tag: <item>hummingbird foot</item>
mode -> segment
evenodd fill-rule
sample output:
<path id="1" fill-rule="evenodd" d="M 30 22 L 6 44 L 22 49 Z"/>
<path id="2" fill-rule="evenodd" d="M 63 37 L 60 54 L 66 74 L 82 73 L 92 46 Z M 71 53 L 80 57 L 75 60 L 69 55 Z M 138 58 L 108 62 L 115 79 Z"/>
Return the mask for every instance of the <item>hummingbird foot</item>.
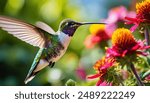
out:
<path id="1" fill-rule="evenodd" d="M 50 61 L 49 63 L 49 67 L 51 67 L 52 68 L 55 64 L 55 62 Z"/>

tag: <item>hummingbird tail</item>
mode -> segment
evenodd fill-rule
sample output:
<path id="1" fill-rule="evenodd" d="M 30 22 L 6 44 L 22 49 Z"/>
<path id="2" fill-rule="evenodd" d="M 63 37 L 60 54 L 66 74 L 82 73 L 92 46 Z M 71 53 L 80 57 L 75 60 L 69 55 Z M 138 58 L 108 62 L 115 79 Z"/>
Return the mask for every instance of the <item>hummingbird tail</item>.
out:
<path id="1" fill-rule="evenodd" d="M 27 76 L 24 82 L 26 84 L 32 80 L 38 72 L 35 72 L 37 73 L 31 74 L 33 75 L 29 77 Z"/>
<path id="2" fill-rule="evenodd" d="M 43 52 L 44 49 L 42 47 L 38 52 L 34 60 L 30 69 L 26 78 L 24 82 L 25 82 L 26 85 L 29 81 L 30 81 L 35 77 L 37 73 L 45 67 L 49 65 L 48 61 L 44 59 L 41 58 L 41 56 Z"/>
<path id="3" fill-rule="evenodd" d="M 35 65 L 33 61 L 33 65 L 32 65 L 30 70 L 24 82 L 26 83 L 24 84 L 26 84 L 32 80 L 36 75 L 36 74 L 50 64 L 46 61 L 47 60 L 41 59 L 38 63 L 37 61 L 37 65 L 36 63 Z"/>

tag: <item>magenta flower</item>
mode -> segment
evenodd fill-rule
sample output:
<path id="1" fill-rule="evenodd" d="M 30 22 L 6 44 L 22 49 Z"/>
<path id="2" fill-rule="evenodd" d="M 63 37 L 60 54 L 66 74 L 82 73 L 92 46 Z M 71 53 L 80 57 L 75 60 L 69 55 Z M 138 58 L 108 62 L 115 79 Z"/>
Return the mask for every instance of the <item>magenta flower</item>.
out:
<path id="1" fill-rule="evenodd" d="M 136 4 L 136 17 L 132 17 L 126 16 L 125 19 L 129 21 L 126 22 L 126 24 L 134 24 L 130 29 L 132 32 L 136 30 L 137 27 L 142 26 L 144 26 L 141 24 L 144 24 L 149 25 L 150 23 L 150 1 L 148 0 L 144 0 L 143 2 L 139 3 Z"/>
<path id="2" fill-rule="evenodd" d="M 107 82 L 106 79 L 107 79 L 108 69 L 113 66 L 115 61 L 113 60 L 115 59 L 109 59 L 111 58 L 107 59 L 105 57 L 103 58 L 102 59 L 97 61 L 93 67 L 97 72 L 96 74 L 89 76 L 88 75 L 88 79 L 92 79 L 99 78 L 99 79 L 96 84 L 96 86 L 110 86 L 113 84 L 111 82 Z"/>
<path id="3" fill-rule="evenodd" d="M 144 52 L 141 51 L 144 50 L 145 50 L 150 48 L 150 46 L 146 46 L 144 45 L 144 41 L 136 41 L 131 32 L 127 29 L 121 28 L 122 29 L 118 29 L 113 33 L 112 38 L 112 42 L 113 46 L 111 48 L 107 48 L 106 52 L 107 56 L 105 57 L 123 57 L 127 55 L 132 54 L 129 56 L 133 55 L 132 56 L 140 54 L 139 55 L 147 56 L 145 55 L 148 55 Z"/>

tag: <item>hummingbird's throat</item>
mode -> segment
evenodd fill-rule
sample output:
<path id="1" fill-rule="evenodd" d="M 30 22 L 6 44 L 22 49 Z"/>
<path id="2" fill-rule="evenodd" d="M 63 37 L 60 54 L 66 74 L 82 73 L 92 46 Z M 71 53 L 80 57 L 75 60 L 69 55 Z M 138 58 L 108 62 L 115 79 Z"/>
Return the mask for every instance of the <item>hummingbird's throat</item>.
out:
<path id="1" fill-rule="evenodd" d="M 71 28 L 65 28 L 61 31 L 64 33 L 69 36 L 73 36 L 77 28 L 78 27 L 75 27 Z"/>

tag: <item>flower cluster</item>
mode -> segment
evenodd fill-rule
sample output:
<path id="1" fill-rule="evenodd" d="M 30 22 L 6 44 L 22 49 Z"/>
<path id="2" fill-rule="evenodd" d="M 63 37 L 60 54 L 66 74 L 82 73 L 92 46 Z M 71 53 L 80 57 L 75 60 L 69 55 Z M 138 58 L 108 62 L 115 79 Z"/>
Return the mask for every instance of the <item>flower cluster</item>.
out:
<path id="1" fill-rule="evenodd" d="M 97 73 L 94 75 L 88 77 L 89 79 L 98 78 L 100 78 L 99 79 L 96 85 L 99 86 L 105 82 L 106 85 L 110 85 L 114 84 L 114 80 L 116 82 L 115 78 L 114 77 L 111 82 L 110 80 L 107 84 L 108 79 L 112 77 L 108 76 L 111 75 L 113 77 L 111 74 L 112 74 L 112 69 L 114 69 L 113 72 L 114 70 L 113 74 L 118 75 L 114 72 L 117 72 L 117 69 L 114 68 L 128 66 L 132 65 L 132 63 L 135 63 L 139 61 L 137 60 L 140 55 L 145 56 L 149 55 L 143 51 L 150 48 L 150 46 L 146 46 L 144 45 L 144 41 L 136 40 L 130 30 L 124 28 L 120 28 L 116 30 L 115 30 L 112 35 L 112 47 L 108 48 L 106 48 L 106 56 L 102 59 L 97 61 L 94 66 L 93 68 L 95 69 Z"/>
<path id="2" fill-rule="evenodd" d="M 91 73 L 86 72 L 88 74 L 86 74 L 81 71 L 77 73 L 80 74 L 84 74 L 84 81 L 88 80 L 90 81 L 89 85 L 96 82 L 96 86 L 100 86 L 127 85 L 132 85 L 130 86 L 137 85 L 142 86 L 150 84 L 150 69 L 149 71 L 150 63 L 150 57 L 149 55 L 150 43 L 149 28 L 150 22 L 150 0 L 143 0 L 142 2 L 136 3 L 136 9 L 135 11 L 131 11 L 125 7 L 123 6 L 119 6 L 111 9 L 108 13 L 108 17 L 100 21 L 106 23 L 106 25 L 102 24 L 95 24 L 91 25 L 89 29 L 90 33 L 85 40 L 84 44 L 85 44 L 86 48 L 90 48 L 94 49 L 91 55 L 95 56 L 99 60 L 95 59 L 96 63 L 93 65 L 93 69 L 95 73 Z M 88 61 L 82 62 L 88 67 L 84 67 L 87 68 L 90 66 L 85 64 L 87 63 L 91 63 L 92 65 L 93 61 L 93 57 L 91 61 L 91 62 L 87 60 Z M 140 35 L 142 33 L 146 34 L 145 35 L 145 39 L 144 37 Z M 96 45 L 97 45 L 97 48 L 92 48 Z M 99 53 L 95 52 L 96 51 L 98 51 L 99 49 Z M 86 76 L 89 74 L 91 75 Z M 132 24 L 130 25 L 127 24 Z"/>
<path id="3" fill-rule="evenodd" d="M 91 35 L 89 35 L 86 39 L 84 43 L 87 49 L 88 48 L 92 48 L 97 44 L 101 44 L 102 42 L 106 42 L 111 39 L 112 34 L 114 31 L 118 26 L 119 24 L 120 26 L 121 21 L 123 24 L 124 20 L 124 19 L 126 16 L 131 17 L 135 17 L 135 12 L 133 11 L 129 11 L 123 6 L 120 6 L 113 8 L 109 11 L 108 16 L 108 18 L 104 20 L 103 21 L 108 25 L 97 25 L 95 24 L 90 26 L 90 31 Z"/>
<path id="4" fill-rule="evenodd" d="M 105 86 L 118 85 L 139 85 L 144 86 L 145 84 L 143 83 L 146 83 L 150 81 L 150 70 L 148 70 L 150 62 L 149 61 L 149 53 L 148 49 L 150 48 L 150 38 L 149 34 L 150 16 L 150 0 L 145 0 L 141 2 L 136 4 L 136 13 L 132 11 L 127 11 L 127 9 L 126 8 L 122 6 L 114 8 L 109 12 L 107 20 L 103 20 L 108 24 L 104 27 L 106 28 L 101 29 L 100 26 L 91 26 L 91 33 L 95 34 L 97 35 L 91 36 L 91 37 L 95 38 L 95 42 L 94 40 L 87 39 L 86 43 L 88 41 L 92 42 L 90 44 L 100 43 L 102 40 L 102 38 L 105 42 L 107 40 L 103 38 L 104 36 L 104 30 L 105 32 L 105 36 L 109 35 L 109 40 L 111 37 L 111 42 L 112 46 L 110 47 L 105 47 L 105 56 L 101 59 L 97 61 L 93 67 L 96 72 L 96 74 L 89 76 L 88 75 L 88 79 L 93 79 L 98 78 L 98 80 L 96 84 L 98 86 L 107 85 Z M 145 35 L 145 40 L 139 39 L 140 37 L 136 38 L 134 34 L 141 33 L 139 32 L 134 32 L 139 26 L 141 32 L 141 27 Z M 124 25 L 120 25 L 119 22 L 123 22 L 125 24 L 135 24 L 129 29 L 125 28 Z M 103 32 L 96 32 L 99 30 L 103 30 Z"/>

